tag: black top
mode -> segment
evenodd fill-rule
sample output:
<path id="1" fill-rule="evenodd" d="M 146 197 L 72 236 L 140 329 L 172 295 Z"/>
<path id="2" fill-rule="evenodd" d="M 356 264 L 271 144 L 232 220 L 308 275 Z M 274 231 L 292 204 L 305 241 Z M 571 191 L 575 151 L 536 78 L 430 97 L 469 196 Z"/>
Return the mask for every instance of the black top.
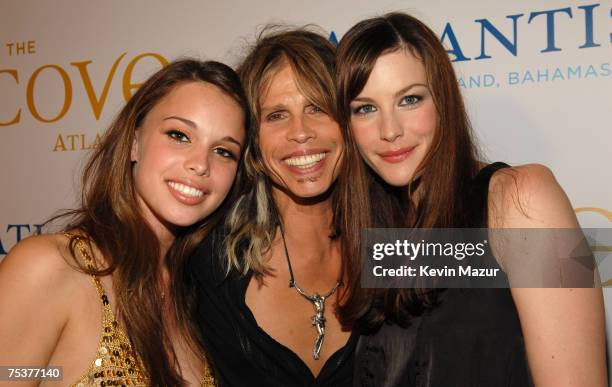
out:
<path id="1" fill-rule="evenodd" d="M 495 289 L 470 288 L 466 289 L 447 289 L 438 293 L 438 304 L 413 319 L 409 327 L 405 329 L 386 323 L 374 335 L 360 337 L 355 352 L 355 386 L 417 386 L 421 387 L 472 386 L 532 386 L 526 355 L 524 341 L 517 312 L 509 288 Z M 487 227 L 488 182 L 495 171 L 508 165 L 501 163 L 494 163 L 482 169 L 474 180 L 470 197 L 470 212 L 473 222 L 465 227 Z M 495 258 L 491 255 L 491 263 L 498 266 Z"/>
<path id="2" fill-rule="evenodd" d="M 197 310 L 197 319 L 209 357 L 212 363 L 218 383 L 222 386 L 353 386 L 353 357 L 357 336 L 352 334 L 346 345 L 329 358 L 316 378 L 302 360 L 292 351 L 275 340 L 259 327 L 252 313 L 245 302 L 246 291 L 251 275 L 241 276 L 236 272 L 231 272 L 227 278 L 224 269 L 225 256 L 222 252 L 222 232 L 218 229 L 206 239 L 191 258 L 188 268 L 196 290 Z"/>

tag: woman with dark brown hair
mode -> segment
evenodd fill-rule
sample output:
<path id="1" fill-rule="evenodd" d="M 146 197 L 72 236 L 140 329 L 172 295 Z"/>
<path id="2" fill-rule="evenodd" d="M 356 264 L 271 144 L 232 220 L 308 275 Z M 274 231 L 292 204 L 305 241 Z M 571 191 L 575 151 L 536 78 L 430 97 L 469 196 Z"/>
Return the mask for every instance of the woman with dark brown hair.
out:
<path id="1" fill-rule="evenodd" d="M 58 217 L 71 217 L 63 233 L 36 236 L 20 242 L 0 264 L 0 364 L 36 367 L 63 366 L 63 383 L 75 386 L 108 385 L 177 386 L 187 384 L 215 385 L 198 334 L 191 320 L 193 301 L 184 280 L 184 260 L 218 221 L 227 195 L 232 189 L 248 126 L 248 108 L 238 75 L 222 63 L 181 60 L 169 64 L 146 81 L 124 107 L 106 133 L 83 171 L 82 207 Z"/>
<path id="2" fill-rule="evenodd" d="M 348 298 L 339 310 L 342 322 L 363 332 L 355 357 L 356 376 L 355 385 L 366 386 L 503 386 L 559 386 L 563 385 L 606 386 L 604 318 L 601 289 L 459 288 L 429 290 L 424 288 L 364 289 L 360 288 L 361 250 L 360 230 L 370 227 L 527 229 L 578 229 L 577 221 L 567 197 L 549 170 L 539 164 L 511 167 L 502 163 L 484 164 L 479 161 L 458 84 L 447 53 L 434 33 L 420 21 L 406 14 L 392 13 L 360 22 L 348 31 L 339 44 L 337 78 L 341 122 L 350 129 L 347 153 L 360 153 L 364 162 L 350 162 L 339 184 L 340 198 L 354 204 L 341 215 L 342 240 L 350 257 Z M 515 263 L 492 242 L 491 265 L 508 270 Z"/>
<path id="3" fill-rule="evenodd" d="M 323 35 L 303 29 L 273 29 L 267 28 L 238 68 L 252 110 L 253 138 L 245 151 L 246 188 L 227 215 L 226 228 L 208 238 L 195 255 L 193 271 L 198 289 L 200 330 L 221 384 L 231 386 L 352 386 L 352 352 L 355 338 L 342 328 L 335 313 L 337 302 L 344 292 L 345 274 L 337 228 L 334 223 L 334 209 L 337 200 L 336 181 L 344 152 L 344 138 L 337 120 L 334 77 L 335 49 Z"/>

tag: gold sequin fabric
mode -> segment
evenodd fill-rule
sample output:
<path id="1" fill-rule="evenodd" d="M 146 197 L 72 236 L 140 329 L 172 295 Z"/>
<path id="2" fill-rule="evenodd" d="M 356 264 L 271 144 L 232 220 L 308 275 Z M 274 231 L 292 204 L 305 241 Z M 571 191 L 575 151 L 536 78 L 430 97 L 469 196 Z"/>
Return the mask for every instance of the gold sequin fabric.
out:
<path id="1" fill-rule="evenodd" d="M 135 355 L 128 337 L 118 324 L 105 292 L 99 279 L 92 275 L 92 280 L 95 286 L 102 305 L 102 332 L 95 357 L 88 369 L 79 380 L 70 387 L 101 386 L 148 386 L 147 380 L 142 372 L 143 368 L 140 361 Z M 93 260 L 83 239 L 73 234 L 66 234 L 67 238 L 76 239 L 76 246 L 88 269 L 95 269 Z"/>
<path id="2" fill-rule="evenodd" d="M 215 381 L 215 379 L 211 369 L 208 363 L 208 361 L 206 361 L 204 365 L 204 375 L 201 381 L 200 386 L 201 387 L 216 387 L 217 385 Z"/>
<path id="3" fill-rule="evenodd" d="M 92 280 L 95 286 L 102 305 L 102 332 L 95 358 L 89 368 L 77 382 L 70 385 L 71 387 L 108 386 L 148 386 L 148 381 L 143 372 L 144 368 L 139 358 L 135 356 L 129 338 L 119 326 L 106 294 L 99 279 L 92 275 Z M 68 238 L 76 240 L 75 245 L 78 250 L 88 269 L 95 269 L 94 262 L 83 239 L 77 235 L 65 233 Z M 204 362 L 204 374 L 200 384 L 201 387 L 216 387 L 216 382 L 208 361 Z"/>

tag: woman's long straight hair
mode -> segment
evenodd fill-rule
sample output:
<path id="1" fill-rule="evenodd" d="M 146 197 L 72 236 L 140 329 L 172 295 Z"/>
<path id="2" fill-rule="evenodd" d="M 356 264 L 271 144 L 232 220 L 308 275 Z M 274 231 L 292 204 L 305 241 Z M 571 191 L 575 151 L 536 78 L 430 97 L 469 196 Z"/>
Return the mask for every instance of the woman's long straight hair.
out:
<path id="1" fill-rule="evenodd" d="M 429 228 L 459 226 L 468 216 L 464 205 L 467 188 L 478 170 L 477 151 L 472 139 L 471 129 L 454 71 L 447 53 L 434 32 L 414 17 L 399 12 L 360 21 L 348 31 L 339 44 L 337 55 L 337 90 L 341 123 L 346 128 L 350 127 L 350 104 L 362 91 L 378 58 L 382 55 L 399 50 L 407 50 L 423 63 L 437 113 L 437 126 L 430 149 L 415 172 L 416 177 L 408 187 L 393 187 L 386 183 L 361 161 L 348 163 L 339 185 L 341 205 L 338 220 L 343 231 L 342 240 L 349 258 L 349 290 L 339 310 L 341 320 L 346 327 L 359 320 L 365 330 L 375 329 L 386 320 L 401 324 L 410 320 L 410 315 L 419 313 L 425 307 L 435 302 L 435 297 L 425 289 L 362 289 L 360 285 L 361 265 L 360 230 L 370 227 L 416 227 Z M 358 153 L 354 139 L 347 129 L 348 152 Z"/>

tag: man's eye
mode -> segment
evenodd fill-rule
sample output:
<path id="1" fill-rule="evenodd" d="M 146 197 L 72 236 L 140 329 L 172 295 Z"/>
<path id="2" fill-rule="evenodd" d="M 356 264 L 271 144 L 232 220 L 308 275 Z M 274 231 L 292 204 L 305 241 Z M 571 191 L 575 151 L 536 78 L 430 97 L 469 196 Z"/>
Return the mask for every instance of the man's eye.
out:
<path id="1" fill-rule="evenodd" d="M 312 104 L 308 106 L 306 111 L 309 113 L 313 114 L 314 113 L 326 113 L 322 108 L 313 104 Z"/>
<path id="2" fill-rule="evenodd" d="M 401 100 L 399 105 L 402 106 L 407 106 L 414 105 L 420 101 L 421 101 L 422 98 L 420 96 L 412 95 L 407 95 L 409 96 L 404 96 Z"/>
<path id="3" fill-rule="evenodd" d="M 273 112 L 269 114 L 266 116 L 266 120 L 270 122 L 280 120 L 284 118 L 284 113 L 279 111 L 280 112 Z"/>
<path id="4" fill-rule="evenodd" d="M 360 105 L 353 108 L 353 114 L 360 115 L 364 115 L 375 112 L 378 110 L 372 105 L 370 104 L 363 104 L 365 105 Z"/>
<path id="5" fill-rule="evenodd" d="M 177 142 L 187 143 L 191 141 L 190 140 L 188 136 L 180 130 L 173 129 L 166 132 L 166 135 L 172 139 Z"/>

